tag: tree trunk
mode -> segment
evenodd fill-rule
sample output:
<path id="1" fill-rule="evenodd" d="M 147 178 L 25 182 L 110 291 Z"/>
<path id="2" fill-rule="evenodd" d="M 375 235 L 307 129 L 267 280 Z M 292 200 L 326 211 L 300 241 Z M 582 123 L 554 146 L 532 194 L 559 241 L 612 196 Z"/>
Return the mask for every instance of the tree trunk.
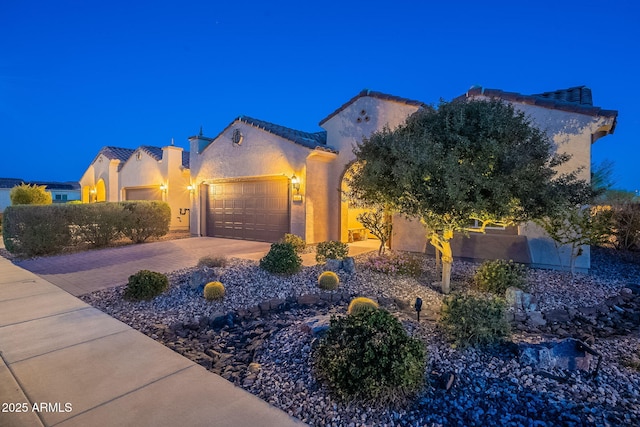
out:
<path id="1" fill-rule="evenodd" d="M 453 261 L 451 245 L 449 240 L 444 240 L 441 242 L 442 246 L 442 292 L 447 295 L 450 291 L 450 285 L 451 269 Z"/>
<path id="2" fill-rule="evenodd" d="M 442 274 L 441 269 L 440 254 L 440 250 L 437 248 L 435 248 L 435 267 L 437 276 Z"/>

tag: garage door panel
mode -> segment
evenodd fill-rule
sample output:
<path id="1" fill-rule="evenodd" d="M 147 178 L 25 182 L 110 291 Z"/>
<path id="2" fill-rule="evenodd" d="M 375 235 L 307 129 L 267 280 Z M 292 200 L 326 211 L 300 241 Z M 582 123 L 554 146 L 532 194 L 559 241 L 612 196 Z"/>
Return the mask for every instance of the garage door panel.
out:
<path id="1" fill-rule="evenodd" d="M 162 193 L 159 187 L 154 187 L 150 188 L 125 188 L 125 200 L 162 200 Z"/>
<path id="2" fill-rule="evenodd" d="M 272 242 L 280 239 L 284 234 L 289 232 L 290 215 L 289 210 L 289 184 L 287 179 L 278 179 L 274 180 L 256 180 L 236 182 L 218 183 L 210 185 L 207 207 L 207 235 L 211 236 Z"/>

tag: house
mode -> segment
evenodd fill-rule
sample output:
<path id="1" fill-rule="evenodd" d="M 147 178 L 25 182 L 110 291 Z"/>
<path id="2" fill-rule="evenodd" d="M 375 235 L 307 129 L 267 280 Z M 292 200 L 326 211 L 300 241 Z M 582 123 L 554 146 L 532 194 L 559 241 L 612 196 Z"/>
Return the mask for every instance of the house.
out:
<path id="1" fill-rule="evenodd" d="M 26 181 L 22 179 L 14 178 L 0 178 L 0 213 L 8 206 L 11 205 L 10 192 L 12 188 L 23 183 L 32 185 L 45 186 L 47 192 L 51 193 L 53 203 L 64 203 L 75 200 L 80 200 L 80 185 L 76 182 L 30 181 Z"/>
<path id="2" fill-rule="evenodd" d="M 350 207 L 341 196 L 345 174 L 354 162 L 353 146 L 366 137 L 386 126 L 394 129 L 409 116 L 425 106 L 422 102 L 368 90 L 364 90 L 320 121 L 321 132 L 306 132 L 244 116 L 237 117 L 215 137 L 210 138 L 200 134 L 189 138 L 191 179 L 195 184 L 191 207 L 191 233 L 198 235 L 276 242 L 284 233 L 297 234 L 310 243 L 331 240 L 347 241 L 366 232 L 355 218 L 359 211 Z M 559 150 L 573 155 L 571 161 L 563 166 L 574 170 L 581 168 L 581 177 L 590 180 L 590 145 L 599 138 L 614 132 L 618 112 L 592 106 L 591 90 L 582 86 L 534 95 L 526 95 L 476 87 L 463 95 L 463 99 L 481 99 L 498 98 L 510 103 L 530 116 L 534 124 L 547 132 Z M 505 230 L 493 230 L 485 235 L 474 236 L 473 241 L 453 242 L 454 256 L 478 259 L 500 257 L 548 267 L 558 266 L 560 262 L 551 240 L 531 223 Z M 419 223 L 395 216 L 392 248 L 401 250 L 424 251 L 426 246 L 425 231 Z M 580 261 L 579 268 L 589 268 L 588 252 Z"/>
<path id="3" fill-rule="evenodd" d="M 80 181 L 82 189 L 82 202 L 87 203 L 107 201 L 144 200 L 164 200 L 170 205 L 172 214 L 170 226 L 171 230 L 188 230 L 190 221 L 191 187 L 189 164 L 189 153 L 173 145 L 161 147 L 143 145 L 135 149 L 108 146 L 101 149 L 83 175 Z"/>

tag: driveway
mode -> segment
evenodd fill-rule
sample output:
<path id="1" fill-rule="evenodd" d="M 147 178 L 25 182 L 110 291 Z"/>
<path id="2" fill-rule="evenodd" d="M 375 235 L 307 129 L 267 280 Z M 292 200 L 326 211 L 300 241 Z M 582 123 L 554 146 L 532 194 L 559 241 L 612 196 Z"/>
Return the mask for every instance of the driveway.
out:
<path id="1" fill-rule="evenodd" d="M 269 243 L 205 237 L 190 238 L 87 251 L 71 254 L 52 256 L 16 262 L 17 265 L 40 276 L 75 296 L 93 292 L 97 290 L 126 284 L 129 276 L 143 269 L 166 273 L 184 268 L 195 266 L 201 257 L 219 255 L 258 260 L 267 253 L 270 247 Z"/>

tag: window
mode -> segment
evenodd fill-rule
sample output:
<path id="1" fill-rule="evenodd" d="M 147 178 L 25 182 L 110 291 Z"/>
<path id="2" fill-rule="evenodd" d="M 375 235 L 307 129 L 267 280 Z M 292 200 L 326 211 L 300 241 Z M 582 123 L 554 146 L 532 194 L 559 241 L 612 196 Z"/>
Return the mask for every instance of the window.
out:
<path id="1" fill-rule="evenodd" d="M 55 196 L 55 200 L 58 201 L 67 201 L 68 199 L 68 195 L 66 194 L 56 194 Z"/>

